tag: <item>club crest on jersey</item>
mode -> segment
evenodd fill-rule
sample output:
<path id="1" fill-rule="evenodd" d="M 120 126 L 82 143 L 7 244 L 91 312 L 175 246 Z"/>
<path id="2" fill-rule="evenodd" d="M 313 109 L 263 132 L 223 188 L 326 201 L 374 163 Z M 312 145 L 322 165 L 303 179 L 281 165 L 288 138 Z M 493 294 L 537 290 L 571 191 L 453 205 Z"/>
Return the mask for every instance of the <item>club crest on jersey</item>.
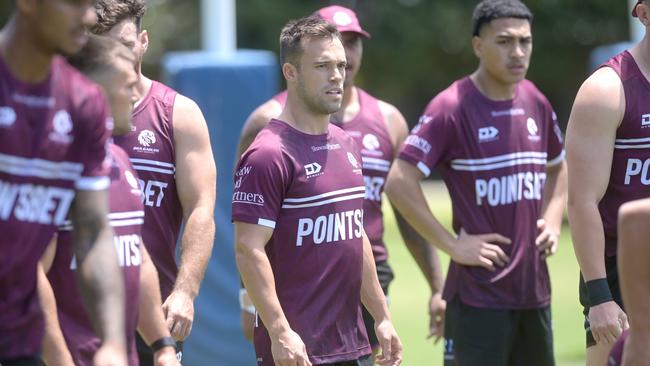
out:
<path id="1" fill-rule="evenodd" d="M 160 150 L 157 148 L 151 146 L 156 144 L 157 139 L 155 133 L 148 129 L 143 129 L 138 135 L 138 143 L 142 146 L 134 146 L 132 150 L 145 153 L 158 153 Z"/>
<path id="2" fill-rule="evenodd" d="M 14 124 L 16 120 L 16 114 L 13 108 L 7 106 L 5 107 L 0 107 L 0 127 L 8 127 Z"/>
<path id="3" fill-rule="evenodd" d="M 376 150 L 380 147 L 380 143 L 377 137 L 373 134 L 366 134 L 363 138 L 362 143 L 365 148 L 369 150 Z"/>
<path id="4" fill-rule="evenodd" d="M 68 134 L 72 133 L 73 125 L 70 115 L 66 110 L 60 110 L 55 113 L 52 122 L 53 130 L 49 135 L 49 139 L 56 142 L 64 144 L 70 144 L 74 138 Z"/>
<path id="5" fill-rule="evenodd" d="M 322 175 L 324 173 L 321 173 L 322 167 L 321 165 L 315 162 L 313 163 L 307 164 L 304 166 L 307 179 Z"/>
<path id="6" fill-rule="evenodd" d="M 483 127 L 478 129 L 478 135 L 479 143 L 487 142 L 497 140 L 498 138 L 499 130 L 496 128 L 492 126 L 487 126 L 489 127 Z"/>
<path id="7" fill-rule="evenodd" d="M 642 117 L 641 122 L 642 128 L 645 128 L 650 127 L 650 114 L 643 114 Z"/>
<path id="8" fill-rule="evenodd" d="M 538 127 L 536 121 L 532 118 L 529 117 L 526 123 L 529 134 L 528 139 L 532 141 L 538 141 L 542 138 L 538 135 Z"/>
<path id="9" fill-rule="evenodd" d="M 362 172 L 361 168 L 360 170 L 359 164 L 357 160 L 353 154 L 349 152 L 347 152 L 347 156 L 348 160 L 354 169 L 353 170 L 354 173 L 357 174 L 361 174 Z"/>

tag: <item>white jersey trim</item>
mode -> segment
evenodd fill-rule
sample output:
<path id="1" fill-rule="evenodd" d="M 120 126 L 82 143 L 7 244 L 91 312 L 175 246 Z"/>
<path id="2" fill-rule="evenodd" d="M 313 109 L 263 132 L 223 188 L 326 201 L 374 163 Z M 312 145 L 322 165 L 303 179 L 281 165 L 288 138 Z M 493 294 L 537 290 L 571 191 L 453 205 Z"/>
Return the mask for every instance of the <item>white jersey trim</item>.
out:
<path id="1" fill-rule="evenodd" d="M 417 163 L 416 167 L 423 173 L 425 177 L 428 177 L 431 173 L 431 171 L 429 167 L 424 163 L 420 161 L 420 162 Z"/>
<path id="2" fill-rule="evenodd" d="M 162 167 L 174 169 L 175 165 L 170 163 L 154 160 L 135 158 L 130 158 L 130 161 L 134 164 L 145 164 Z"/>
<path id="3" fill-rule="evenodd" d="M 526 151 L 500 155 L 487 158 L 473 159 L 455 159 L 451 161 L 452 164 L 461 165 L 478 165 L 511 160 L 525 158 L 543 158 L 545 161 L 548 155 L 546 152 L 530 151 Z"/>
<path id="4" fill-rule="evenodd" d="M 543 158 L 521 158 L 492 164 L 472 166 L 470 165 L 465 165 L 451 164 L 451 168 L 455 170 L 462 171 L 482 171 L 491 170 L 519 165 L 528 165 L 526 164 L 542 165 L 547 166 L 547 159 Z"/>
<path id="5" fill-rule="evenodd" d="M 106 216 L 110 219 L 108 220 L 113 219 L 117 220 L 122 219 L 136 218 L 140 218 L 145 216 L 145 214 L 143 210 L 139 210 L 137 211 L 130 211 L 116 212 L 110 213 Z"/>
<path id="6" fill-rule="evenodd" d="M 101 176 L 103 177 L 82 177 L 78 179 L 75 183 L 75 188 L 81 190 L 91 190 L 96 191 L 103 190 L 109 188 L 110 184 L 110 177 Z"/>
<path id="7" fill-rule="evenodd" d="M 559 155 L 555 158 L 547 162 L 547 166 L 550 167 L 556 166 L 557 165 L 564 161 L 566 154 L 564 148 Z"/>
<path id="8" fill-rule="evenodd" d="M 271 220 L 260 218 L 259 218 L 257 224 L 263 226 L 275 229 L 276 225 L 276 222 Z"/>
<path id="9" fill-rule="evenodd" d="M 61 179 L 74 181 L 80 178 L 83 169 L 83 164 L 65 161 L 59 162 L 54 162 L 47 160 L 35 158 L 27 158 L 4 154 L 0 154 L 0 171 L 8 174 L 26 177 L 34 177 L 46 179 Z"/>
<path id="10" fill-rule="evenodd" d="M 301 204 L 294 205 L 288 204 L 282 204 L 282 208 L 292 209 L 310 207 L 320 206 L 331 203 L 350 200 L 354 199 L 363 198 L 365 197 L 365 191 L 364 193 L 347 195 L 337 197 L 326 200 L 316 201 L 316 202 Z"/>
<path id="11" fill-rule="evenodd" d="M 133 169 L 143 171 L 148 171 L 160 173 L 173 175 L 174 174 L 174 170 L 158 168 L 154 167 L 139 165 L 133 165 Z"/>
<path id="12" fill-rule="evenodd" d="M 349 188 L 338 190 L 332 191 L 317 195 L 301 198 L 286 198 L 283 203 L 296 203 L 312 201 L 328 197 L 355 192 L 365 192 L 365 186 L 358 186 L 356 187 Z"/>

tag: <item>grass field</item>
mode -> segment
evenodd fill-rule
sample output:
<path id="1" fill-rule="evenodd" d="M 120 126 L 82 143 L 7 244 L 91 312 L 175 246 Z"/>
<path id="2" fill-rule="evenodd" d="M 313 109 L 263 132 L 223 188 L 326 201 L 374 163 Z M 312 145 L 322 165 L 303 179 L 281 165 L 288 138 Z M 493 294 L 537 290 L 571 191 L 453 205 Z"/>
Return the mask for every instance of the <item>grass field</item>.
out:
<path id="1" fill-rule="evenodd" d="M 394 223 L 392 212 L 389 208 L 385 210 L 385 240 L 389 247 L 390 263 L 397 277 L 390 287 L 391 311 L 394 321 L 405 347 L 404 366 L 425 366 L 442 365 L 442 342 L 436 345 L 426 338 L 428 330 L 428 301 L 430 294 L 425 281 L 416 264 L 403 244 Z M 552 283 L 552 309 L 556 362 L 557 366 L 575 366 L 584 364 L 584 331 L 582 327 L 583 319 L 577 297 L 577 290 L 579 269 L 572 249 L 568 227 L 564 225 L 559 249 L 556 255 L 549 259 L 549 267 Z M 441 223 L 448 227 L 451 225 L 451 205 L 444 185 L 440 183 L 426 182 L 424 188 L 430 207 Z M 443 255 L 444 268 L 449 259 Z"/>

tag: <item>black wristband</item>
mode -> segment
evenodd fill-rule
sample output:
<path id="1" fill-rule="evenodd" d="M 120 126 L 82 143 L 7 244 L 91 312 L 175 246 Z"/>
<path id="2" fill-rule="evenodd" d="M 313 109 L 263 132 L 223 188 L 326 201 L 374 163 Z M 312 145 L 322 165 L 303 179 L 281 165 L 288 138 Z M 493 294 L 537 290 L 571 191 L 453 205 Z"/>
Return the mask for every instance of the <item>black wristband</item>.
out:
<path id="1" fill-rule="evenodd" d="M 589 300 L 589 304 L 591 307 L 596 306 L 609 301 L 613 301 L 613 297 L 610 290 L 609 285 L 606 278 L 601 278 L 588 281 L 585 282 L 588 294 Z"/>
<path id="2" fill-rule="evenodd" d="M 151 349 L 155 352 L 165 347 L 173 347 L 175 351 L 176 345 L 176 341 L 170 336 L 165 336 L 153 342 L 150 346 Z"/>

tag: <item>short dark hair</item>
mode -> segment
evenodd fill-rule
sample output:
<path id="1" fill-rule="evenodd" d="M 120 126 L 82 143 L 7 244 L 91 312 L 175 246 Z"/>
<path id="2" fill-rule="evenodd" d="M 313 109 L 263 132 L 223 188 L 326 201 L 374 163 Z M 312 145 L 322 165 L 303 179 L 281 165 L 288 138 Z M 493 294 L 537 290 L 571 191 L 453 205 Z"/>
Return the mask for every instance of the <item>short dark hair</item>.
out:
<path id="1" fill-rule="evenodd" d="M 289 21 L 283 28 L 280 35 L 280 59 L 281 65 L 287 62 L 291 63 L 297 66 L 296 59 L 302 52 L 301 40 L 307 38 L 340 38 L 340 34 L 334 25 L 316 15 L 311 16 Z"/>
<path id="2" fill-rule="evenodd" d="M 115 68 L 115 60 L 121 58 L 133 63 L 135 69 L 136 58 L 132 51 L 118 41 L 108 37 L 91 34 L 85 46 L 80 51 L 73 55 L 67 57 L 68 62 L 84 74 L 88 75 L 99 72 L 103 72 L 109 69 Z"/>
<path id="3" fill-rule="evenodd" d="M 138 30 L 141 28 L 141 21 L 146 9 L 145 0 L 96 0 L 95 7 L 97 15 L 97 22 L 91 29 L 92 32 L 96 34 L 103 34 L 109 31 L 115 26 L 121 22 L 128 19 L 133 20 Z"/>
<path id="4" fill-rule="evenodd" d="M 472 36 L 479 36 L 482 27 L 496 19 L 505 18 L 514 18 L 525 19 L 532 23 L 533 18 L 533 14 L 525 4 L 518 0 L 483 0 L 475 7 L 472 18 L 473 31 Z"/>

